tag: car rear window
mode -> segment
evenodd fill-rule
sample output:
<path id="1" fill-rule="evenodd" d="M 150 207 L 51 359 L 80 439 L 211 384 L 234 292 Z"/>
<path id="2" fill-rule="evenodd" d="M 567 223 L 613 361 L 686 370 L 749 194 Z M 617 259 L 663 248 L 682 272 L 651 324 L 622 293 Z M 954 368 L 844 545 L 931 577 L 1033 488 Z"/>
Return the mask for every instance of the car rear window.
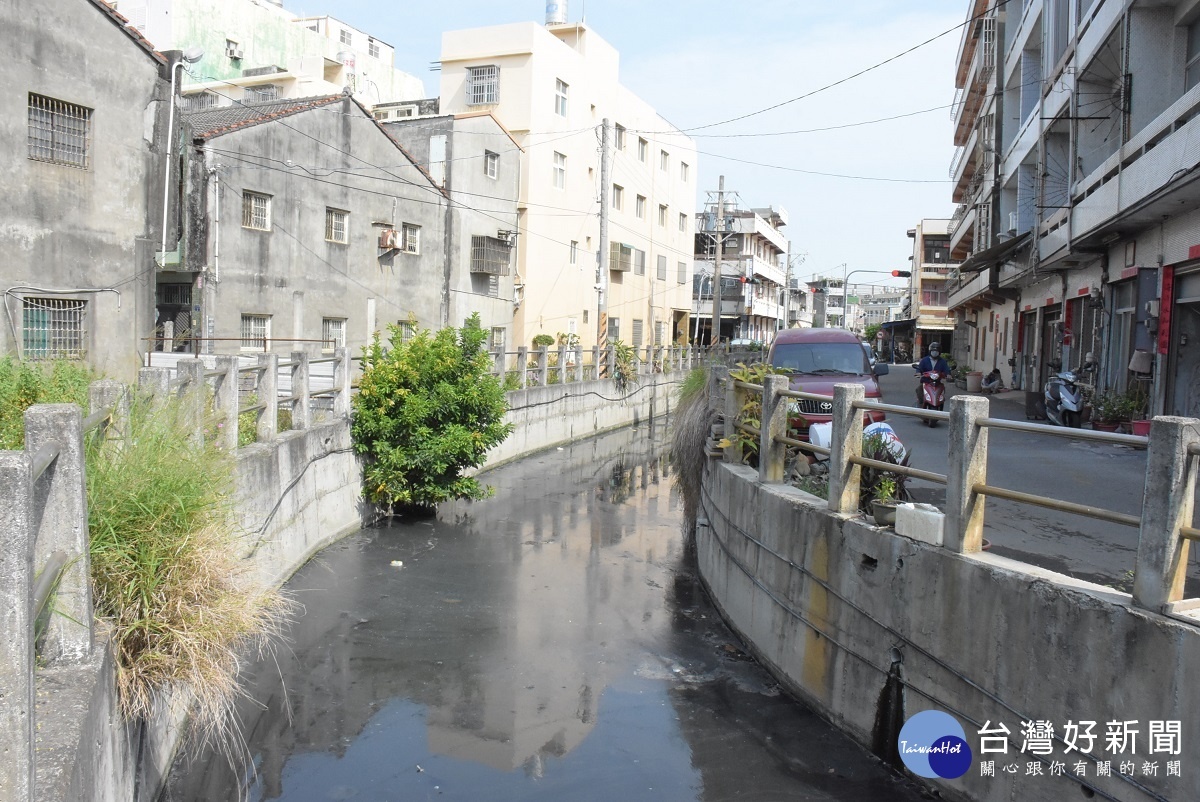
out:
<path id="1" fill-rule="evenodd" d="M 783 344 L 777 343 L 771 358 L 772 365 L 792 372 L 816 374 L 825 373 L 832 375 L 840 373 L 858 375 L 869 373 L 865 352 L 860 343 L 793 343 Z"/>

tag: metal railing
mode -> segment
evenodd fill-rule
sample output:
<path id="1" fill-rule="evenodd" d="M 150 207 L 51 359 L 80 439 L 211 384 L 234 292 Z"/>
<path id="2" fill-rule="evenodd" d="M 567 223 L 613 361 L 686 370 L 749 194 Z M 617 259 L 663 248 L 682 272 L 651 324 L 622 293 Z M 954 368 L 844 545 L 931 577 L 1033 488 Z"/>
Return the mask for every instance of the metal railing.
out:
<path id="1" fill-rule="evenodd" d="M 987 498 L 1000 499 L 1037 506 L 1139 529 L 1139 545 L 1134 569 L 1133 602 L 1140 607 L 1170 614 L 1200 606 L 1200 599 L 1183 600 L 1189 542 L 1200 541 L 1200 531 L 1192 517 L 1200 454 L 1200 420 L 1161 416 L 1152 420 L 1149 437 L 1067 428 L 989 417 L 990 400 L 980 396 L 960 396 L 949 399 L 949 411 L 934 411 L 867 401 L 862 385 L 838 384 L 832 399 L 832 447 L 823 450 L 788 436 L 788 410 L 791 399 L 810 399 L 830 402 L 831 398 L 789 390 L 787 376 L 767 376 L 762 386 L 730 379 L 727 368 L 716 367 L 718 381 L 724 382 L 725 462 L 742 462 L 742 452 L 734 436 L 739 431 L 758 438 L 759 480 L 766 482 L 783 482 L 788 446 L 829 457 L 828 510 L 841 514 L 856 514 L 860 504 L 860 472 L 865 466 L 947 486 L 943 546 L 961 553 L 981 551 Z M 988 434 L 992 429 L 1110 444 L 1148 448 L 1148 469 L 1140 516 L 992 485 L 987 478 Z M 863 457 L 863 415 L 874 411 L 949 422 L 948 472 L 944 475 Z M 748 394 L 761 394 L 761 427 L 751 427 L 736 421 Z"/>

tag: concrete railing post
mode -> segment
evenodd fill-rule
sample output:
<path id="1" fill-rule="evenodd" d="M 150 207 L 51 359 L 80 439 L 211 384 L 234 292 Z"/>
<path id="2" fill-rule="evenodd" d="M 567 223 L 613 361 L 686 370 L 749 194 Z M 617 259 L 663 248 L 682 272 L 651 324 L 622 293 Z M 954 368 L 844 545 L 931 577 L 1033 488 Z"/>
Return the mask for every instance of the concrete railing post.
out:
<path id="1" fill-rule="evenodd" d="M 311 426 L 311 391 L 309 358 L 306 352 L 300 351 L 293 351 L 290 356 L 291 368 L 291 389 L 292 401 L 290 406 L 292 417 L 291 430 L 308 430 Z"/>
<path id="2" fill-rule="evenodd" d="M 218 419 L 217 426 L 217 443 L 221 449 L 232 452 L 238 448 L 239 428 L 239 360 L 237 356 L 222 355 L 215 357 L 216 370 L 223 372 L 217 382 L 213 402 L 214 411 Z"/>
<path id="3" fill-rule="evenodd" d="M 854 408 L 852 404 L 865 398 L 865 388 L 861 385 L 835 384 L 834 392 L 829 481 L 828 508 L 832 511 L 844 514 L 856 513 L 859 508 L 861 467 L 849 461 L 851 457 L 862 457 L 863 419 L 862 411 Z"/>
<path id="4" fill-rule="evenodd" d="M 585 380 L 585 374 L 583 360 L 583 350 L 581 346 L 577 346 L 573 349 L 575 370 L 575 379 L 577 382 L 581 382 Z"/>
<path id="5" fill-rule="evenodd" d="M 503 385 L 505 378 L 505 351 L 498 349 L 491 352 L 493 361 L 493 371 Z"/>
<path id="6" fill-rule="evenodd" d="M 646 346 L 646 356 L 644 368 L 642 372 L 648 374 L 653 374 L 654 370 L 654 350 L 653 346 Z"/>
<path id="7" fill-rule="evenodd" d="M 192 428 L 192 443 L 200 447 L 204 441 L 204 426 L 206 414 L 207 391 L 204 378 L 205 364 L 198 358 L 184 358 L 177 363 L 177 374 L 180 381 L 179 396 L 181 400 L 184 419 L 188 421 Z"/>
<path id="8" fill-rule="evenodd" d="M 617 361 L 615 345 L 610 345 L 606 348 L 605 359 L 605 371 L 604 375 L 611 378 L 616 376 L 616 369 Z"/>
<path id="9" fill-rule="evenodd" d="M 263 353 L 258 356 L 258 363 L 260 367 L 258 386 L 258 400 L 264 405 L 257 419 L 256 436 L 258 442 L 272 442 L 278 434 L 278 355 L 273 353 Z"/>
<path id="10" fill-rule="evenodd" d="M 778 439 L 786 436 L 787 428 L 788 398 L 779 394 L 789 388 L 789 380 L 786 376 L 776 375 L 765 376 L 763 387 L 761 434 L 759 448 L 759 480 L 765 482 L 778 483 L 784 481 L 787 446 Z"/>
<path id="11" fill-rule="evenodd" d="M 517 363 L 519 371 L 519 389 L 525 389 L 528 385 L 528 349 L 524 346 L 519 346 L 517 350 Z"/>
<path id="12" fill-rule="evenodd" d="M 986 398 L 975 396 L 957 396 L 949 400 L 950 428 L 948 439 L 948 465 L 944 546 L 960 553 L 974 553 L 982 550 L 986 498 L 972 490 L 975 484 L 986 484 L 988 439 L 988 429 L 978 425 L 977 421 L 988 416 L 990 403 Z"/>
<path id="13" fill-rule="evenodd" d="M 335 348 L 335 354 L 334 389 L 335 389 L 333 410 L 336 417 L 345 417 L 349 415 L 351 406 L 352 362 L 348 348 Z"/>
<path id="14" fill-rule="evenodd" d="M 567 349 L 560 344 L 557 349 L 557 362 L 558 384 L 566 384 L 568 381 Z"/>
<path id="15" fill-rule="evenodd" d="M 95 414 L 105 410 L 111 410 L 109 421 L 102 427 L 104 439 L 115 441 L 119 448 L 127 437 L 131 407 L 131 395 L 128 387 L 125 383 L 109 380 L 93 381 L 89 386 L 89 414 Z"/>
<path id="16" fill-rule="evenodd" d="M 724 372 L 725 386 L 723 410 L 723 437 L 730 443 L 723 451 L 723 460 L 730 463 L 741 464 L 743 457 L 742 449 L 738 441 L 739 434 L 736 423 L 743 404 L 743 391 L 736 387 L 736 380 L 729 373 L 727 368 Z"/>
<path id="17" fill-rule="evenodd" d="M 1151 423 L 1143 506 L 1133 585 L 1133 601 L 1138 606 L 1158 612 L 1165 612 L 1169 605 L 1182 599 L 1188 561 L 1189 543 L 1180 536 L 1180 526 L 1192 526 L 1198 458 L 1188 455 L 1188 447 L 1200 442 L 1200 420 L 1163 415 Z"/>
<path id="18" fill-rule="evenodd" d="M 138 389 L 155 402 L 161 402 L 169 396 L 170 374 L 168 368 L 160 367 L 147 367 L 139 369 L 138 376 Z"/>
<path id="19" fill-rule="evenodd" d="M 537 380 L 538 386 L 547 387 L 549 383 L 549 371 L 548 350 L 546 346 L 540 346 L 537 351 Z"/>
<path id="20" fill-rule="evenodd" d="M 6 802 L 23 802 L 34 799 L 34 734 L 35 730 L 34 659 L 32 600 L 34 579 L 33 554 L 33 496 L 31 458 L 25 451 L 0 451 L 0 486 L 5 490 L 0 495 L 0 642 L 3 646 L 0 668 L 0 728 L 7 742 L 0 760 L 0 798 Z"/>
<path id="21" fill-rule="evenodd" d="M 593 374 L 592 379 L 595 380 L 602 378 L 603 374 L 601 363 L 601 348 L 597 345 L 592 347 L 592 360 Z"/>
<path id="22" fill-rule="evenodd" d="M 33 486 L 36 509 L 41 509 L 41 516 L 34 519 L 35 538 L 33 554 L 35 570 L 40 570 L 55 552 L 62 552 L 69 560 L 61 576 L 45 634 L 43 652 L 49 661 L 75 662 L 91 656 L 93 640 L 93 611 L 90 584 L 90 551 L 81 409 L 75 404 L 33 405 L 25 411 L 25 446 L 31 458 L 45 445 L 57 445 L 58 456 Z"/>

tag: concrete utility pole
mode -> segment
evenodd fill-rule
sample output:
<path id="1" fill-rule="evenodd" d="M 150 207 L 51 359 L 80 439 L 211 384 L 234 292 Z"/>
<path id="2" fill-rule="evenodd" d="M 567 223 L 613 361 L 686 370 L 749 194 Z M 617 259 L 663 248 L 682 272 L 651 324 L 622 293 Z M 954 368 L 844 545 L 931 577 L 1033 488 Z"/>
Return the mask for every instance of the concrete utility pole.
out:
<path id="1" fill-rule="evenodd" d="M 724 255 L 724 237 L 725 227 L 724 204 L 724 177 L 722 174 L 719 178 L 719 187 L 717 195 L 717 210 L 715 246 L 713 298 L 713 306 L 710 339 L 710 346 L 715 345 L 720 342 L 720 316 L 722 300 L 721 276 L 722 262 Z"/>
<path id="2" fill-rule="evenodd" d="M 609 203 L 610 179 L 609 138 L 610 122 L 608 118 L 603 118 L 601 129 L 600 164 L 600 216 L 599 249 L 597 256 L 597 273 L 595 287 L 597 294 L 597 328 L 596 343 L 599 348 L 602 362 L 606 365 L 608 319 L 607 298 L 609 271 Z M 597 366 L 598 375 L 604 375 L 601 366 Z"/>

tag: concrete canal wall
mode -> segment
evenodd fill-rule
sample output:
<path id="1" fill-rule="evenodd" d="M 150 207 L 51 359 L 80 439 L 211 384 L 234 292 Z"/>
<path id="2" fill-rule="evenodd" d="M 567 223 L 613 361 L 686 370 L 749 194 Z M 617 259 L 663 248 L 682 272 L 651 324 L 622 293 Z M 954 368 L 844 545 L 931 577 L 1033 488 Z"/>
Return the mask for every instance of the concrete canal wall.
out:
<path id="1" fill-rule="evenodd" d="M 962 724 L 975 758 L 966 775 L 954 780 L 930 780 L 946 798 L 965 800 L 1055 800 L 1092 797 L 1119 800 L 1200 800 L 1200 773 L 1194 761 L 1200 741 L 1200 687 L 1193 675 L 1200 662 L 1200 627 L 1138 607 L 1127 594 L 982 552 L 966 554 L 906 537 L 858 518 L 829 512 L 826 502 L 787 485 L 762 483 L 755 469 L 714 461 L 705 475 L 702 517 L 696 541 L 700 572 L 719 608 L 759 659 L 793 692 L 868 748 L 896 741 L 895 723 L 926 709 L 946 710 Z M 1095 755 L 1111 762 L 1112 777 L 1099 777 L 1095 761 L 1065 750 L 1065 723 L 1095 720 Z M 1052 755 L 1022 754 L 1022 721 L 1048 720 L 1056 727 Z M 1109 722 L 1136 721 L 1136 754 L 1114 755 L 1105 742 Z M 1179 752 L 1149 752 L 1153 721 L 1180 722 Z M 987 723 L 1010 730 L 1008 754 L 980 754 L 979 730 Z M 894 667 L 903 681 L 902 700 L 884 693 Z M 981 776 L 980 759 L 995 761 L 995 777 Z M 1134 761 L 1133 777 L 1118 777 L 1121 761 Z M 1076 762 L 1086 762 L 1084 784 L 1074 778 Z M 1181 761 L 1181 776 L 1168 776 L 1168 761 Z M 1157 762 L 1156 777 L 1143 772 L 1146 762 Z M 1029 774 L 1028 763 L 1040 763 L 1040 774 Z M 1052 761 L 1063 761 L 1066 771 L 1052 771 Z"/>

